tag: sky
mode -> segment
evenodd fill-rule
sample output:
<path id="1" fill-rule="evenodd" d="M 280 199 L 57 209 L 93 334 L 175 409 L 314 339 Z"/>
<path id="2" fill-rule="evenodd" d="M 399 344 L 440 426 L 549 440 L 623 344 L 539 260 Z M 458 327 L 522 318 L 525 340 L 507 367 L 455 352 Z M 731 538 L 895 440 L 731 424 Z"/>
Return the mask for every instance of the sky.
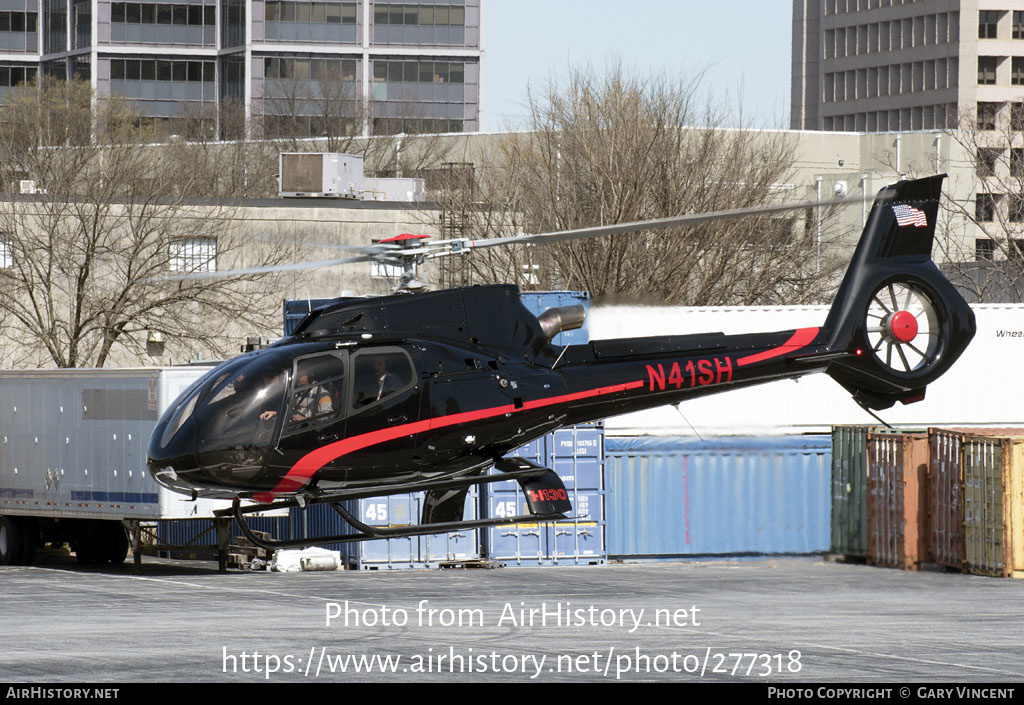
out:
<path id="1" fill-rule="evenodd" d="M 603 68 L 613 59 L 641 73 L 666 72 L 686 78 L 705 71 L 704 84 L 734 107 L 738 96 L 744 122 L 756 127 L 788 128 L 791 61 L 792 0 L 534 0 L 484 0 L 484 85 L 482 131 L 491 132 L 521 126 L 528 85 L 540 86 L 563 75 L 570 63 Z"/>

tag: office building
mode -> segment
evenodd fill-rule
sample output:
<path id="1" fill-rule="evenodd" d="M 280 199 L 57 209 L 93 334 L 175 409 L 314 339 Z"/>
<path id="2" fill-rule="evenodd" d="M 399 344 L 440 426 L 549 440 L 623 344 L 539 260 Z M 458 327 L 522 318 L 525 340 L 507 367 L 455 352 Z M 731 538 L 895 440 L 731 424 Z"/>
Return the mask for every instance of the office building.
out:
<path id="1" fill-rule="evenodd" d="M 1024 121 L 1024 0 L 794 0 L 791 127 L 797 129 L 882 132 L 954 128 L 965 115 L 990 124 L 1000 115 Z"/>
<path id="2" fill-rule="evenodd" d="M 1024 257 L 1024 198 L 1020 187 L 1024 166 L 1024 152 L 1019 143 L 1024 127 L 1024 0 L 794 0 L 791 126 L 797 129 L 854 132 L 899 132 L 936 130 L 936 153 L 940 153 L 942 141 L 950 142 L 964 168 L 947 183 L 949 228 L 960 231 L 958 259 L 1023 261 Z M 913 171 L 897 157 L 898 171 Z M 946 169 L 937 157 L 934 171 Z"/>
<path id="3" fill-rule="evenodd" d="M 0 93 L 39 74 L 89 79 L 99 95 L 119 95 L 136 101 L 146 115 L 176 134 L 223 132 L 229 115 L 245 115 L 271 136 L 321 135 L 330 132 L 374 134 L 420 131 L 471 131 L 479 129 L 482 56 L 483 0 L 361 0 L 333 2 L 282 0 L 184 0 L 177 2 L 86 0 L 4 0 L 0 13 Z"/>

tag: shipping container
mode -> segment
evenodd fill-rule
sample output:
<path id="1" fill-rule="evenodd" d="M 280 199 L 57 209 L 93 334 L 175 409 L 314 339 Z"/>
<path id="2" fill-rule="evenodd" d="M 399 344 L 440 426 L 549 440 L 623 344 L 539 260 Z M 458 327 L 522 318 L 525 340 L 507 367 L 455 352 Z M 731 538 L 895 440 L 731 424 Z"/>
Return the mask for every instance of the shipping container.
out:
<path id="1" fill-rule="evenodd" d="M 214 520 L 206 519 L 187 520 L 157 523 L 155 534 L 160 544 L 159 554 L 163 557 L 189 560 L 214 558 L 217 547 L 216 525 Z M 276 510 L 266 515 L 246 515 L 246 522 L 252 530 L 264 533 L 273 538 L 289 538 L 289 519 L 286 512 Z M 225 522 L 229 539 L 229 546 L 235 540 L 244 540 L 244 534 L 233 519 L 220 520 Z"/>
<path id="2" fill-rule="evenodd" d="M 825 435 L 785 437 L 718 437 L 705 439 L 644 437 L 607 437 L 605 444 L 605 503 L 609 559 L 658 559 L 705 555 L 766 554 L 808 554 L 825 552 L 829 547 L 831 438 Z"/>
<path id="3" fill-rule="evenodd" d="M 327 548 L 341 552 L 343 562 L 349 569 L 366 570 L 398 570 L 432 568 L 450 562 L 467 562 L 479 559 L 479 544 L 476 530 L 462 530 L 448 533 L 323 545 Z M 374 527 L 397 527 L 419 524 L 425 493 L 419 492 L 346 501 L 341 503 L 362 522 Z M 314 536 L 348 535 L 356 532 L 334 511 L 325 505 L 312 505 L 304 511 L 292 509 L 292 538 L 304 538 Z M 463 517 L 464 521 L 478 519 L 477 487 L 468 492 Z"/>
<path id="4" fill-rule="evenodd" d="M 523 458 L 556 471 L 567 490 L 573 509 L 570 519 L 557 522 L 532 522 L 491 527 L 483 530 L 483 555 L 488 559 L 514 566 L 559 565 L 598 565 L 606 563 L 603 471 L 604 439 L 603 426 L 599 423 L 590 423 L 557 430 L 518 449 L 509 455 Z M 484 485 L 481 494 L 483 516 L 491 519 L 527 514 L 525 498 L 517 482 L 505 481 Z M 489 472 L 496 475 L 499 471 L 492 468 Z"/>
<path id="5" fill-rule="evenodd" d="M 868 539 L 868 512 L 867 507 L 868 485 L 867 440 L 869 434 L 901 433 L 907 431 L 924 432 L 920 429 L 908 429 L 904 430 L 879 426 L 856 425 L 852 426 L 834 426 L 832 430 L 832 468 L 831 553 L 836 556 L 866 560 Z"/>
<path id="6" fill-rule="evenodd" d="M 976 574 L 1024 578 L 1024 437 L 1005 438 L 976 436 L 965 436 L 962 441 L 964 538 L 964 559 L 968 571 Z"/>
<path id="7" fill-rule="evenodd" d="M 1024 435 L 1024 430 L 1013 427 L 989 428 L 929 428 L 930 446 L 929 515 L 930 529 L 930 542 L 929 549 L 933 560 L 940 565 L 964 570 L 966 566 L 964 536 L 964 512 L 963 489 L 964 483 L 962 442 L 966 436 L 995 436 L 1008 437 Z"/>
<path id="8" fill-rule="evenodd" d="M 868 562 L 874 565 L 912 570 L 920 569 L 921 564 L 930 561 L 928 549 L 928 483 L 929 453 L 928 434 L 906 432 L 902 433 L 869 433 L 868 438 Z"/>
<path id="9" fill-rule="evenodd" d="M 962 494 L 962 458 L 961 445 L 963 434 L 957 431 L 929 428 L 930 461 L 929 478 L 929 552 L 933 561 L 944 566 L 960 569 L 964 567 L 963 515 Z"/>
<path id="10" fill-rule="evenodd" d="M 867 559 L 867 436 L 876 427 L 868 426 L 835 426 L 832 431 L 831 482 L 831 553 L 847 557 Z"/>

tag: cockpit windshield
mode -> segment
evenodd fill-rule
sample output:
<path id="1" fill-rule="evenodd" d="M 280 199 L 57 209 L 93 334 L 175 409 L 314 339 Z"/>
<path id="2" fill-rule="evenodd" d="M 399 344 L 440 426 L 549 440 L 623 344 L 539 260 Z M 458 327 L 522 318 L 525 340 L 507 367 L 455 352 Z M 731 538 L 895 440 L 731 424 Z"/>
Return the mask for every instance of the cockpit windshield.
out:
<path id="1" fill-rule="evenodd" d="M 346 379 L 347 353 L 321 343 L 271 348 L 237 358 L 219 365 L 186 390 L 158 424 L 160 441 L 151 445 L 151 458 L 174 458 L 182 468 L 201 470 L 209 482 L 221 485 L 248 486 L 265 468 L 268 455 L 281 437 L 321 428 L 343 414 Z"/>
<path id="2" fill-rule="evenodd" d="M 226 380 L 230 380 L 233 374 L 250 362 L 251 358 L 244 358 L 227 361 L 219 365 L 194 382 L 180 397 L 181 401 L 177 405 L 166 425 L 160 440 L 160 448 L 166 448 L 172 439 L 191 416 L 195 410 L 199 401 L 207 398 L 212 388 L 221 386 Z"/>
<path id="3" fill-rule="evenodd" d="M 255 356 L 239 367 L 230 368 L 210 381 L 207 394 L 195 412 L 202 415 L 203 427 L 197 450 L 200 456 L 227 450 L 233 457 L 218 460 L 235 464 L 259 464 L 273 440 L 278 419 L 282 411 L 291 356 L 285 352 L 275 354 L 271 352 Z M 261 457 L 248 456 L 254 452 Z"/>

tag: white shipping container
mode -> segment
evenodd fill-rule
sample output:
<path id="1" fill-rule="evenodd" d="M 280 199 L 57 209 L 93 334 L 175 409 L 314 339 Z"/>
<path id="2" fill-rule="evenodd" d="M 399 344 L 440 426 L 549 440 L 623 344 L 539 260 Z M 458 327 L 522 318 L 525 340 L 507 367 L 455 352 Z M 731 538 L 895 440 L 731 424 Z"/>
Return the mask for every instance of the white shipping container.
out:
<path id="1" fill-rule="evenodd" d="M 825 374 L 813 374 L 797 380 L 782 380 L 687 401 L 678 408 L 671 406 L 611 418 L 606 425 L 608 435 L 762 435 L 828 432 L 833 424 L 877 424 L 876 420 L 850 399 L 849 393 Z M 926 398 L 918 403 L 896 406 L 875 413 L 893 425 L 1024 426 L 1024 378 L 1015 367 L 1024 356 L 1024 305 L 1004 304 L 973 304 L 978 332 L 964 354 L 946 374 L 927 388 Z M 627 337 L 718 332 L 729 334 L 780 331 L 823 325 L 829 307 L 729 307 L 705 308 L 637 306 L 593 306 L 588 317 L 592 340 Z"/>
<path id="2" fill-rule="evenodd" d="M 211 518 L 214 510 L 230 507 L 227 501 L 202 499 L 195 501 L 158 485 L 148 473 L 146 463 L 149 439 L 159 417 L 184 389 L 211 368 L 207 367 L 0 371 L 0 515 L 112 520 L 131 519 L 151 520 L 195 518 Z"/>

